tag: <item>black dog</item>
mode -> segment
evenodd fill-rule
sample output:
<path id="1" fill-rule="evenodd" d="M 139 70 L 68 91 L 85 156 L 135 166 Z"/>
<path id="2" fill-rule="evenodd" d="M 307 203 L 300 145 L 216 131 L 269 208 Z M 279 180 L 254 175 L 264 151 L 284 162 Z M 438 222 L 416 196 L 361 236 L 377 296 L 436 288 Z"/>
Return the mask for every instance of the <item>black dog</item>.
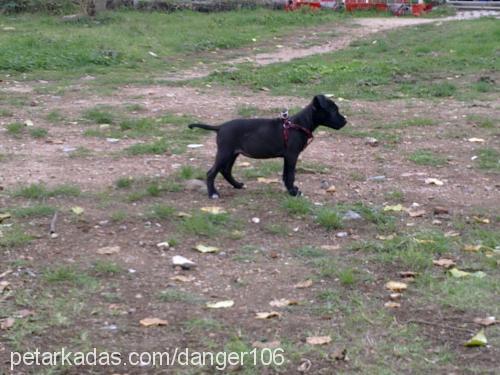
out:
<path id="1" fill-rule="evenodd" d="M 239 189 L 243 188 L 244 184 L 235 180 L 231 173 L 236 158 L 241 154 L 248 157 L 260 159 L 279 157 L 284 157 L 283 181 L 290 195 L 295 196 L 302 194 L 294 184 L 296 163 L 299 155 L 304 149 L 312 138 L 312 133 L 318 126 L 323 125 L 335 129 L 341 129 L 347 122 L 344 116 L 340 114 L 337 106 L 334 102 L 323 95 L 316 95 L 311 103 L 295 115 L 289 118 L 285 116 L 273 119 L 238 119 L 227 122 L 219 126 L 213 126 L 202 124 L 190 124 L 189 128 L 199 128 L 217 131 L 217 144 L 218 148 L 215 163 L 207 173 L 207 187 L 209 197 L 213 199 L 220 198 L 214 184 L 217 173 L 221 172 L 225 179 L 235 188 Z"/>

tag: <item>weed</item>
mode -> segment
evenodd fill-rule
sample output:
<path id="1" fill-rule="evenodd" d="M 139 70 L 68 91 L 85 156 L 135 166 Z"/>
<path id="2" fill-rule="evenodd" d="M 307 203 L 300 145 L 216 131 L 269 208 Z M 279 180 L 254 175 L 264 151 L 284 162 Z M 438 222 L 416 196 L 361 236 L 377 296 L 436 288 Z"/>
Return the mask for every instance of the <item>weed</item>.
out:
<path id="1" fill-rule="evenodd" d="M 408 156 L 408 159 L 418 165 L 424 165 L 437 167 L 447 165 L 447 159 L 429 150 L 423 149 L 419 149 L 421 150 L 417 150 Z"/>
<path id="2" fill-rule="evenodd" d="M 339 213 L 335 209 L 324 207 L 317 210 L 315 219 L 317 223 L 323 227 L 328 230 L 340 229 L 343 227 L 343 223 L 342 218 Z"/>

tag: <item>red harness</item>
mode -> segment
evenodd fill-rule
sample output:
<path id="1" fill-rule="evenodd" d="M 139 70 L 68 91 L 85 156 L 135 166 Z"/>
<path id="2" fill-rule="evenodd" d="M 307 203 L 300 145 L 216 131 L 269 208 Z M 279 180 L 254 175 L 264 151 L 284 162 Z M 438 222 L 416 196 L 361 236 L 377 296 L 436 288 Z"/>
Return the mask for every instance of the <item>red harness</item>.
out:
<path id="1" fill-rule="evenodd" d="M 305 133 L 307 137 L 307 143 L 304 148 L 305 149 L 313 140 L 313 134 L 310 130 L 299 125 L 291 122 L 289 119 L 288 115 L 288 111 L 285 111 L 281 113 L 280 117 L 283 121 L 283 134 L 285 146 L 285 148 L 287 148 L 289 136 L 289 130 L 292 129 L 296 129 L 301 131 Z"/>

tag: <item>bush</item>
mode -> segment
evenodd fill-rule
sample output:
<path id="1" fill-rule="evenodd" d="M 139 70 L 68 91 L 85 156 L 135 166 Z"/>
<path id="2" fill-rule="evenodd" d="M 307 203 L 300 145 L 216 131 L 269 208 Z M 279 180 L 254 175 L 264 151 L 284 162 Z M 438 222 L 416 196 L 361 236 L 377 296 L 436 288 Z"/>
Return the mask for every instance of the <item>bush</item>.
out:
<path id="1" fill-rule="evenodd" d="M 0 0 L 0 13 L 36 12 L 44 12 L 54 14 L 60 14 L 72 12 L 77 9 L 78 1 L 70 0 Z"/>

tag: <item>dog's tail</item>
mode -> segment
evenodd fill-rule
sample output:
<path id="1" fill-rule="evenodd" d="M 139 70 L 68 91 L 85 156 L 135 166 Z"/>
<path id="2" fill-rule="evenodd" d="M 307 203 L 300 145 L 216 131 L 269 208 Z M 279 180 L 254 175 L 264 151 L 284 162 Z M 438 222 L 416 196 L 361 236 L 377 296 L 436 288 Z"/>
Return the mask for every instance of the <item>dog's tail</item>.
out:
<path id="1" fill-rule="evenodd" d="M 191 124 L 187 126 L 191 129 L 196 128 L 200 128 L 208 130 L 219 131 L 220 127 L 221 126 L 214 126 L 203 124 Z"/>

